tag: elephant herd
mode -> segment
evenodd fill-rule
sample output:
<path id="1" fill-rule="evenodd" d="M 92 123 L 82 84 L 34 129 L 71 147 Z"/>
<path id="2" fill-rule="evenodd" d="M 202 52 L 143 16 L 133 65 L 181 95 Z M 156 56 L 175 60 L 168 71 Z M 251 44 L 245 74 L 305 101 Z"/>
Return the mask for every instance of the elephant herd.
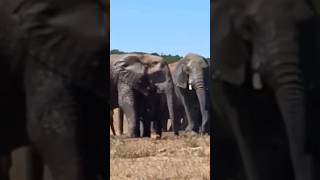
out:
<path id="1" fill-rule="evenodd" d="M 128 124 L 128 137 L 150 137 L 152 131 L 154 131 L 157 137 L 161 137 L 163 130 L 167 131 L 167 120 L 171 119 L 172 129 L 175 135 L 179 135 L 179 130 L 184 130 L 191 133 L 209 133 L 210 129 L 210 121 L 209 82 L 209 62 L 201 56 L 193 53 L 189 53 L 179 61 L 168 65 L 161 56 L 146 54 L 114 54 L 110 55 L 110 98 L 111 102 L 110 111 L 111 115 L 114 108 L 119 108 L 126 115 Z M 183 129 L 183 125 L 187 123 L 187 127 Z M 111 129 L 114 129 L 112 120 Z M 120 122 L 124 118 L 120 116 Z"/>

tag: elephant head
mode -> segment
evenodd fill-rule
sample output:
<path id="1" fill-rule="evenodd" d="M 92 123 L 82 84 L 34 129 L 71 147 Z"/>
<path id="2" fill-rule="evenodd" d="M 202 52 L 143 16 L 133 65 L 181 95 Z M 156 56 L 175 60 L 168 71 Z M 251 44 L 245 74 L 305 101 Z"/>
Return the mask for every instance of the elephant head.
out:
<path id="1" fill-rule="evenodd" d="M 142 63 L 140 56 L 135 54 L 129 54 L 125 55 L 111 55 L 111 61 L 116 61 L 113 67 L 115 72 L 117 72 L 117 76 L 118 80 L 128 85 L 134 89 L 145 95 L 148 95 L 151 91 L 151 84 L 149 84 L 147 73 L 147 67 L 146 65 Z"/>
<path id="2" fill-rule="evenodd" d="M 116 70 L 119 74 L 119 80 L 127 84 L 134 89 L 142 93 L 147 96 L 152 93 L 161 93 L 165 94 L 167 98 L 168 108 L 170 114 L 170 118 L 175 121 L 173 109 L 174 95 L 174 88 L 168 64 L 164 61 L 162 57 L 153 55 L 145 54 L 128 54 L 121 57 L 115 64 Z M 178 133 L 175 127 L 174 129 L 176 133 Z"/>
<path id="3" fill-rule="evenodd" d="M 175 78 L 176 80 L 176 84 L 177 86 L 185 89 L 185 88 L 189 88 L 190 91 L 193 87 L 196 90 L 205 88 L 205 83 L 204 79 L 207 78 L 207 73 L 209 66 L 208 62 L 202 57 L 196 54 L 188 53 L 184 58 L 180 60 L 176 68 Z"/>
<path id="4" fill-rule="evenodd" d="M 216 0 L 211 2 L 212 14 L 211 23 L 213 32 L 212 39 L 212 47 L 213 57 L 215 61 L 215 67 L 216 71 L 214 72 L 215 78 L 237 85 L 243 84 L 245 80 L 245 69 L 248 64 L 253 71 L 259 71 L 265 62 L 270 62 L 274 59 L 280 58 L 285 59 L 293 59 L 298 50 L 296 46 L 295 40 L 298 36 L 297 31 L 297 23 L 306 19 L 311 16 L 312 12 L 304 0 L 280 0 L 276 1 L 260 0 Z"/>

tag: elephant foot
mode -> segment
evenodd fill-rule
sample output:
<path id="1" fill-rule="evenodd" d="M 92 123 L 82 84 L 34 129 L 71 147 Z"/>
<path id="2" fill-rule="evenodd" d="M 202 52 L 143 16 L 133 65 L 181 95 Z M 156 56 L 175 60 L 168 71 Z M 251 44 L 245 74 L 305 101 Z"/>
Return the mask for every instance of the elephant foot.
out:
<path id="1" fill-rule="evenodd" d="M 198 132 L 191 130 L 188 131 L 187 130 L 185 134 L 188 136 L 197 136 L 198 134 Z"/>
<path id="2" fill-rule="evenodd" d="M 198 130 L 194 125 L 192 126 L 186 126 L 188 127 L 184 130 L 187 132 L 193 131 L 197 133 L 198 133 L 199 128 Z"/>
<path id="3" fill-rule="evenodd" d="M 208 133 L 204 128 L 200 128 L 199 132 L 201 136 L 202 135 L 209 135 L 209 131 Z"/>
<path id="4" fill-rule="evenodd" d="M 128 131 L 128 136 L 127 134 L 128 138 L 136 138 L 141 137 L 142 134 L 139 132 L 141 132 L 139 126 L 136 126 L 136 127 Z"/>
<path id="5" fill-rule="evenodd" d="M 202 136 L 208 136 L 211 135 L 207 132 L 200 132 L 199 134 Z"/>
<path id="6" fill-rule="evenodd" d="M 177 132 L 174 132 L 174 136 L 179 136 L 179 131 L 175 131 Z"/>
<path id="7" fill-rule="evenodd" d="M 130 133 L 126 135 L 123 136 L 126 136 L 128 138 L 139 138 L 140 137 L 140 133 L 138 136 L 138 134 Z"/>
<path id="8" fill-rule="evenodd" d="M 126 134 L 120 134 L 122 135 L 115 136 L 111 136 L 109 137 L 122 139 L 128 138 L 130 137 Z"/>
<path id="9" fill-rule="evenodd" d="M 151 137 L 153 139 L 161 139 L 161 135 L 157 134 L 152 134 Z"/>
<path id="10" fill-rule="evenodd" d="M 151 133 L 151 136 L 149 136 L 153 139 L 161 139 L 162 135 L 162 133 Z"/>

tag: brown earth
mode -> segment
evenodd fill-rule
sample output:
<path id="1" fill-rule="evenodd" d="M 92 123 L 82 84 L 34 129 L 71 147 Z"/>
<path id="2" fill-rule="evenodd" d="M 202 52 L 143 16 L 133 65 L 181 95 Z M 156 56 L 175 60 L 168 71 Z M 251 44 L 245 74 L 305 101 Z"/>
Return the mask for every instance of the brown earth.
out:
<path id="1" fill-rule="evenodd" d="M 141 180 L 145 179 L 147 180 L 151 179 L 156 180 L 164 179 L 177 180 L 186 179 L 203 180 L 210 179 L 210 136 L 181 136 L 177 137 L 167 136 L 160 140 L 148 138 L 134 139 L 127 139 L 111 136 L 110 139 L 110 180 Z"/>
<path id="2" fill-rule="evenodd" d="M 198 180 L 205 180 L 210 179 L 210 136 L 193 136 L 181 135 L 175 138 L 172 133 L 165 133 L 161 139 L 145 138 L 127 139 L 122 136 L 116 136 L 110 135 L 110 180 L 179 180 L 183 179 Z M 115 110 L 114 123 L 116 131 L 118 130 L 117 110 L 116 112 Z M 124 132 L 127 133 L 127 123 L 125 119 L 124 124 Z"/>

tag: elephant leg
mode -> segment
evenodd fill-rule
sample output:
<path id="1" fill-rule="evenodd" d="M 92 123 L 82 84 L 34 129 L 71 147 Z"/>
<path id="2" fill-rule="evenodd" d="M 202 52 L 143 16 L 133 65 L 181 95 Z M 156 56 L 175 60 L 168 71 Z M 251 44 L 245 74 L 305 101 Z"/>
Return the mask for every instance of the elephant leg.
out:
<path id="1" fill-rule="evenodd" d="M 198 118 L 194 116 L 196 116 L 196 113 L 193 107 L 192 106 L 192 102 L 190 102 L 191 97 L 189 97 L 190 95 L 187 91 L 180 88 L 181 91 L 177 91 L 179 92 L 179 96 L 181 97 L 181 101 L 184 107 L 184 108 L 186 115 L 188 123 L 188 125 L 186 129 L 186 131 L 189 131 L 198 132 L 197 124 L 195 123 L 195 119 Z"/>
<path id="2" fill-rule="evenodd" d="M 27 155 L 27 159 L 29 166 L 27 166 L 27 176 L 26 176 L 28 180 L 43 180 L 44 174 L 44 163 L 43 163 L 41 158 L 39 154 L 38 153 L 35 148 L 32 147 L 28 149 Z"/>
<path id="3" fill-rule="evenodd" d="M 156 135 L 161 137 L 162 136 L 162 132 L 163 126 L 161 117 L 159 117 L 160 115 L 159 113 L 155 112 L 153 117 L 155 130 Z"/>
<path id="4" fill-rule="evenodd" d="M 248 180 L 248 179 L 243 168 L 241 156 L 239 155 L 239 151 L 237 151 L 237 143 L 227 138 L 226 139 L 219 137 L 220 138 L 215 138 L 215 140 L 212 146 L 214 152 L 213 155 L 214 164 L 212 169 L 213 173 L 213 179 L 236 180 Z"/>
<path id="5" fill-rule="evenodd" d="M 245 175 L 246 177 L 235 178 L 238 179 L 259 180 L 254 159 L 252 156 L 253 152 L 245 137 L 244 133 L 241 128 L 240 123 L 240 119 L 238 114 L 238 110 L 231 102 L 231 98 L 229 94 L 233 93 L 228 91 L 233 87 L 226 86 L 226 84 L 220 81 L 216 81 L 218 82 L 214 82 L 213 97 L 215 99 L 214 103 L 219 113 L 219 118 L 220 124 L 215 125 L 215 127 L 222 127 L 222 129 L 217 128 L 216 130 L 218 134 L 216 137 L 217 139 L 214 144 L 214 152 L 216 159 L 213 160 L 215 169 L 219 169 L 221 167 L 226 167 L 226 163 L 233 165 L 235 160 L 241 159 L 243 168 L 240 166 L 233 168 L 234 172 L 225 171 L 221 171 L 215 170 L 214 179 L 227 179 L 231 174 L 236 175 L 243 170 L 244 172 L 239 174 Z M 232 159 L 228 163 L 221 157 L 226 157 L 225 159 L 234 154 L 233 149 L 228 150 L 223 148 L 227 146 L 238 147 L 238 154 L 242 157 Z M 228 142 L 224 142 L 224 140 L 230 138 L 237 144 L 235 145 L 229 144 Z"/>
<path id="6" fill-rule="evenodd" d="M 110 122 L 111 130 L 114 136 L 116 135 L 115 129 L 114 126 L 113 111 L 114 110 L 110 110 Z"/>
<path id="7" fill-rule="evenodd" d="M 161 118 L 162 128 L 163 126 L 163 131 L 166 132 L 168 131 L 168 119 L 166 118 Z M 169 130 L 170 130 L 170 129 L 169 128 Z"/>
<path id="8" fill-rule="evenodd" d="M 305 102 L 304 89 L 301 76 L 298 69 L 295 65 L 291 65 L 291 67 L 278 67 L 274 69 L 274 74 L 273 78 L 269 83 L 274 90 L 277 101 L 282 117 L 284 121 L 287 133 L 291 157 L 295 174 L 296 180 L 302 180 L 312 179 L 307 175 L 311 175 L 311 158 L 306 152 L 306 131 L 305 133 L 306 125 Z"/>
<path id="9" fill-rule="evenodd" d="M 151 120 L 155 121 L 154 122 L 155 128 L 155 132 L 157 136 L 161 137 L 162 135 L 162 131 L 164 127 L 163 126 L 163 117 L 162 117 L 164 113 L 163 111 L 165 107 L 159 109 L 160 106 L 161 108 L 161 99 L 157 97 L 151 100 L 151 113 L 149 113 L 151 116 Z"/>
<path id="10" fill-rule="evenodd" d="M 59 103 L 47 102 L 41 103 L 42 107 L 35 107 L 35 104 L 40 103 L 29 100 L 28 118 L 30 119 L 28 126 L 30 136 L 32 141 L 36 146 L 40 153 L 44 161 L 48 166 L 54 179 L 69 180 L 87 180 L 88 176 L 85 172 L 85 162 L 80 154 L 75 130 L 76 124 L 72 124 L 77 121 L 76 111 L 71 103 L 66 104 L 69 108 L 64 108 L 64 110 L 59 110 Z"/>
<path id="11" fill-rule="evenodd" d="M 154 121 L 150 121 L 151 133 L 155 133 L 156 131 L 155 122 Z"/>
<path id="12" fill-rule="evenodd" d="M 207 92 L 206 93 L 204 89 L 200 89 L 196 90 L 196 91 L 199 102 L 201 114 L 202 119 L 200 127 L 200 133 L 209 133 L 209 108 L 208 103 L 206 97 L 208 97 Z"/>
<path id="13" fill-rule="evenodd" d="M 78 95 L 78 89 L 65 81 L 65 79 L 45 69 L 40 65 L 29 62 L 26 68 L 25 76 L 27 104 L 27 120 L 28 132 L 30 139 L 40 154 L 44 162 L 48 167 L 54 179 L 65 180 L 95 180 L 96 176 L 90 167 L 95 167 L 97 163 L 91 163 L 87 160 L 89 155 L 83 147 L 87 147 L 85 139 L 88 134 L 87 129 L 89 127 L 85 122 L 83 113 L 89 109 L 81 109 L 81 99 L 86 97 L 90 98 L 92 97 L 85 94 Z M 88 103 L 89 108 L 97 108 L 96 103 Z M 96 114 L 91 114 L 92 116 L 88 122 L 92 122 Z M 106 117 L 105 108 L 107 103 L 104 104 L 103 111 Z M 99 127 L 106 129 L 106 125 Z M 100 137 L 94 137 L 97 138 L 90 141 L 94 141 Z M 102 120 L 104 123 L 107 117 Z M 95 119 L 96 122 L 101 119 Z M 107 131 L 104 136 L 107 137 Z M 94 152 L 99 155 L 98 151 Z M 97 127 L 94 131 L 98 131 Z"/>
<path id="14" fill-rule="evenodd" d="M 121 108 L 118 108 L 118 120 L 119 134 L 122 135 L 123 135 L 123 128 L 124 114 Z"/>
<path id="15" fill-rule="evenodd" d="M 150 137 L 151 136 L 151 132 L 150 127 L 151 129 L 150 122 L 148 119 L 143 119 L 142 122 L 142 126 L 143 130 L 142 128 L 143 134 L 142 132 L 142 137 Z"/>
<path id="16" fill-rule="evenodd" d="M 138 102 L 139 104 L 139 114 L 141 115 L 141 119 L 142 129 L 141 127 L 142 132 L 142 136 L 145 137 L 150 137 L 151 135 L 151 122 L 153 122 L 152 124 L 155 129 L 156 129 L 156 125 L 153 121 L 154 117 L 154 109 L 152 106 L 152 104 L 150 104 L 148 99 L 138 98 L 142 100 Z"/>
<path id="17" fill-rule="evenodd" d="M 185 130 L 188 126 L 187 116 L 185 115 L 183 115 L 181 119 L 181 130 Z"/>
<path id="18" fill-rule="evenodd" d="M 160 106 L 159 117 L 161 123 L 162 123 L 161 127 L 162 125 L 162 131 L 167 132 L 167 131 L 171 131 L 173 129 L 169 129 L 168 126 L 168 120 L 170 119 L 170 115 L 169 110 L 167 105 L 167 101 L 162 98 L 160 100 Z M 170 126 L 171 128 L 173 124 L 173 120 L 171 120 L 171 126 Z M 179 112 L 175 112 L 175 116 L 177 116 L 177 113 Z"/>
<path id="19" fill-rule="evenodd" d="M 121 83 L 119 83 L 118 86 L 118 91 L 119 105 L 120 107 L 123 111 L 127 118 L 128 122 L 128 137 L 140 137 L 140 122 L 138 114 L 138 108 L 136 98 L 134 92 L 128 85 Z"/>
<path id="20" fill-rule="evenodd" d="M 0 179 L 6 180 L 10 180 L 10 169 L 12 165 L 11 153 L 6 153 L 8 154 L 1 154 L 0 157 Z"/>

